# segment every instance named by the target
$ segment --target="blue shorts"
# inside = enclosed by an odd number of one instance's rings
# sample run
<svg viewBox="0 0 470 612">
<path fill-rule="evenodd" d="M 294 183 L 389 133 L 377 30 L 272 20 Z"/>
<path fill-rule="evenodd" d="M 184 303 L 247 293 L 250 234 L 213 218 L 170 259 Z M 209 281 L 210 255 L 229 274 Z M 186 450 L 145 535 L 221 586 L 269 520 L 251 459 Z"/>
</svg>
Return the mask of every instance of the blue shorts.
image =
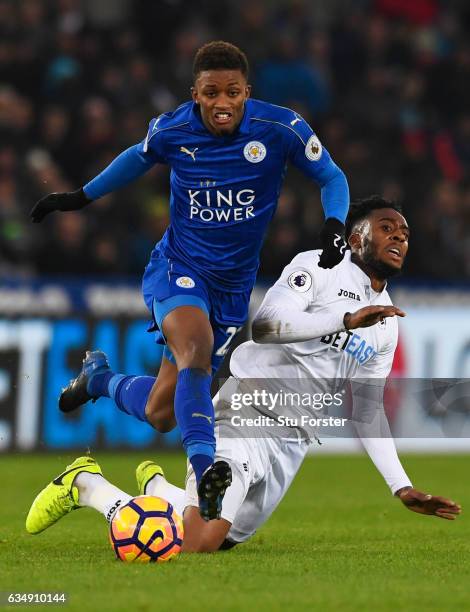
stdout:
<svg viewBox="0 0 470 612">
<path fill-rule="evenodd" d="M 151 313 L 153 320 L 148 331 L 156 331 L 156 343 L 161 344 L 167 344 L 161 331 L 163 320 L 168 313 L 180 306 L 196 306 L 205 311 L 209 319 L 214 335 L 214 347 L 212 355 L 212 368 L 213 374 L 218 370 L 230 346 L 231 341 L 247 320 L 251 288 L 243 292 L 231 292 L 225 289 L 218 288 L 210 284 L 186 264 L 180 261 L 162 256 L 154 253 L 145 270 L 142 285 L 142 290 L 145 302 Z M 175 359 L 166 345 L 164 356 L 175 364 Z"/>
</svg>

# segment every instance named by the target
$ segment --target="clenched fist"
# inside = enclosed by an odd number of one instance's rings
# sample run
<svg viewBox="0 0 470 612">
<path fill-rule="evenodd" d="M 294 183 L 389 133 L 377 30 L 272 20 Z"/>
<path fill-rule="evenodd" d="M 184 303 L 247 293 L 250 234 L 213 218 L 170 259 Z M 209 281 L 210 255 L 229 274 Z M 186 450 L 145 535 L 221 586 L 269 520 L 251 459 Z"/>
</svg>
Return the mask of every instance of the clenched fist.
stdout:
<svg viewBox="0 0 470 612">
<path fill-rule="evenodd" d="M 30 214 L 31 218 L 34 223 L 39 223 L 50 213 L 57 210 L 60 211 L 67 211 L 80 210 L 92 201 L 85 194 L 82 188 L 74 192 L 52 193 L 40 199 L 34 206 Z"/>
</svg>

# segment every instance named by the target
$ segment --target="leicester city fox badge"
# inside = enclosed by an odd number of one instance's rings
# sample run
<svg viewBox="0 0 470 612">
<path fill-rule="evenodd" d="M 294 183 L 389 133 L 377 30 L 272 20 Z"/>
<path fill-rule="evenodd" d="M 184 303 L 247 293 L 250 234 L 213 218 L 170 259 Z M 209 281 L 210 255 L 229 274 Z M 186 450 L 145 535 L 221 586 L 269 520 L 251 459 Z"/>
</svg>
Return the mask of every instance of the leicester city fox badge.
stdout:
<svg viewBox="0 0 470 612">
<path fill-rule="evenodd" d="M 188 289 L 192 288 L 195 286 L 195 282 L 192 278 L 185 276 L 177 278 L 176 283 L 177 286 Z"/>
<path fill-rule="evenodd" d="M 265 145 L 258 141 L 250 141 L 244 148 L 244 155 L 247 160 L 252 163 L 258 163 L 264 160 L 266 156 L 267 151 Z"/>
</svg>

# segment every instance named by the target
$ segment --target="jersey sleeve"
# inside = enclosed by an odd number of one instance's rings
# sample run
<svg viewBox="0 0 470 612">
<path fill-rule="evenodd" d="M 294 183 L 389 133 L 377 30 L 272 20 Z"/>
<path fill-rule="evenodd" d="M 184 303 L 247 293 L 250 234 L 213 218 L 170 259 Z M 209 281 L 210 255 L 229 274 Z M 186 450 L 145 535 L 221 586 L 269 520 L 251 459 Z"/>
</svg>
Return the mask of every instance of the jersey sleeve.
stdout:
<svg viewBox="0 0 470 612">
<path fill-rule="evenodd" d="M 291 139 L 288 155 L 289 161 L 298 168 L 305 174 L 321 184 L 324 182 L 323 178 L 327 170 L 334 164 L 329 153 L 311 127 L 300 115 L 296 115 L 298 122 L 292 127 L 291 134 Z"/>
<path fill-rule="evenodd" d="M 385 377 L 378 382 L 378 378 L 363 380 L 355 379 L 351 381 L 352 401 L 353 401 L 352 422 L 364 448 L 389 487 L 393 495 L 404 486 L 413 486 L 398 457 L 395 445 L 383 404 L 383 398 Z"/>
<path fill-rule="evenodd" d="M 310 304 L 314 301 L 316 293 L 321 282 L 320 274 L 317 274 L 313 265 L 316 260 L 316 255 L 313 251 L 310 253 L 303 253 L 295 257 L 283 270 L 280 277 L 268 291 L 266 295 L 269 301 L 273 301 L 271 296 L 276 295 L 284 295 L 289 300 L 296 304 L 297 309 L 302 310 L 306 310 Z"/>
<path fill-rule="evenodd" d="M 155 141 L 155 145 L 150 148 L 146 144 L 149 138 L 149 133 L 153 130 L 154 120 L 152 120 L 145 140 L 128 148 L 119 155 L 98 175 L 86 184 L 83 188 L 85 194 L 90 200 L 95 200 L 122 187 L 143 175 L 156 163 L 164 163 L 164 159 L 158 149 L 159 145 L 158 140 Z"/>
<path fill-rule="evenodd" d="M 335 164 L 326 148 L 322 144 L 320 140 L 308 123 L 297 114 L 295 119 L 291 123 L 291 141 L 288 154 L 288 158 L 292 164 L 298 168 L 307 176 L 311 178 L 320 186 L 322 202 L 326 218 L 333 217 L 344 223 L 349 209 L 349 189 L 346 177 L 340 168 Z"/>
<path fill-rule="evenodd" d="M 383 404 L 384 385 L 391 369 L 397 341 L 397 334 L 394 334 L 389 343 L 368 362 L 361 367 L 358 374 L 361 378 L 352 380 L 351 385 L 353 401 L 352 419 L 363 446 L 372 461 L 384 479 L 393 494 L 401 488 L 412 484 L 399 459 Z"/>
<path fill-rule="evenodd" d="M 158 116 L 160 117 L 155 118 L 150 121 L 146 137 L 138 146 L 141 154 L 146 157 L 152 159 L 153 163 L 160 163 L 165 164 L 167 161 L 165 150 L 164 132 L 159 129 L 159 125 L 163 115 Z"/>
<path fill-rule="evenodd" d="M 314 303 L 319 291 L 325 282 L 325 271 L 317 266 L 318 253 L 313 251 L 298 255 L 289 265 L 285 267 L 278 281 L 268 291 L 255 317 L 253 324 L 253 339 L 259 343 L 288 343 L 305 341 L 344 329 L 343 315 L 328 313 L 316 313 L 306 312 L 310 305 Z"/>
<path fill-rule="evenodd" d="M 393 438 L 390 433 L 388 436 L 384 435 L 381 437 L 371 437 L 367 435 L 360 435 L 361 440 L 363 447 L 391 490 L 392 494 L 394 494 L 403 487 L 412 486 L 412 483 L 402 465 L 398 456 Z M 381 418 L 386 420 L 386 414 L 382 413 Z"/>
</svg>

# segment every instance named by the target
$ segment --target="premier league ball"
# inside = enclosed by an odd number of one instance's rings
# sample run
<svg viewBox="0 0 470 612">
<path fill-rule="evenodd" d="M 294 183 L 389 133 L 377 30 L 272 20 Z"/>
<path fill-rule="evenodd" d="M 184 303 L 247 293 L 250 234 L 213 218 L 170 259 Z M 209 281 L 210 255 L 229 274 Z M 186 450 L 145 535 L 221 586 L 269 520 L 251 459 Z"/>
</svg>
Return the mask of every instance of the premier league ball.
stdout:
<svg viewBox="0 0 470 612">
<path fill-rule="evenodd" d="M 127 562 L 163 562 L 168 561 L 178 555 L 181 549 L 183 538 L 183 522 L 170 503 L 161 498 L 143 495 L 132 499 L 115 514 L 110 526 L 110 540 L 116 555 L 117 559 Z"/>
</svg>

